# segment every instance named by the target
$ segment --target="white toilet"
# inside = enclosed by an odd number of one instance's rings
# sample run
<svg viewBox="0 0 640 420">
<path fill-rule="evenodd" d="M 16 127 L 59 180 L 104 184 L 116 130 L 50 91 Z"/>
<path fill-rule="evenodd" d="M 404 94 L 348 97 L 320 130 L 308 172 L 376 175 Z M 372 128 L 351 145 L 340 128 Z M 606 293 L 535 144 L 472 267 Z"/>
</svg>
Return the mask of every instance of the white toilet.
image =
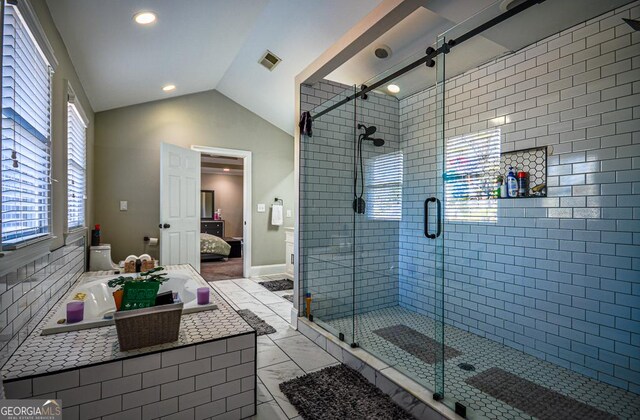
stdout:
<svg viewBox="0 0 640 420">
<path fill-rule="evenodd" d="M 89 261 L 90 263 L 89 267 L 89 271 L 98 271 L 117 270 L 120 268 L 111 260 L 111 248 L 110 244 L 102 244 L 98 246 L 91 246 L 90 249 Z"/>
</svg>

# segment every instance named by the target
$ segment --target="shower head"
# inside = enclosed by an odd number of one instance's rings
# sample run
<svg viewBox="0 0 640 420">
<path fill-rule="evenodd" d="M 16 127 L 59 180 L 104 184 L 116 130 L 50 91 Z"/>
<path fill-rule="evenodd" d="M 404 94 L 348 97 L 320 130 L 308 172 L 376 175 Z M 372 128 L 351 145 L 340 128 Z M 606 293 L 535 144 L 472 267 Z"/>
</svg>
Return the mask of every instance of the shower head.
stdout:
<svg viewBox="0 0 640 420">
<path fill-rule="evenodd" d="M 359 135 L 360 141 L 367 140 L 371 140 L 376 147 L 380 147 L 380 146 L 384 145 L 384 140 L 379 138 L 370 138 L 378 129 L 374 126 L 366 126 L 362 124 L 358 124 L 358 129 L 365 131 Z"/>
<path fill-rule="evenodd" d="M 370 126 L 368 127 L 362 124 L 358 124 L 357 128 L 361 130 L 363 129 L 366 131 L 365 132 L 361 134 L 364 138 L 367 138 L 375 133 L 377 129 L 375 126 Z"/>
<path fill-rule="evenodd" d="M 361 180 L 360 190 L 358 193 L 358 179 L 360 175 L 362 179 L 364 179 L 362 147 L 364 140 L 372 141 L 375 147 L 379 147 L 384 145 L 385 141 L 380 138 L 374 138 L 370 137 L 378 130 L 375 126 L 370 126 L 368 127 L 362 124 L 358 124 L 357 128 L 364 131 L 358 135 L 358 141 L 354 143 L 354 192 L 353 209 L 356 214 L 364 214 L 366 206 L 365 200 L 363 199 L 364 191 L 364 184 Z"/>
<path fill-rule="evenodd" d="M 374 146 L 379 147 L 383 146 L 385 143 L 385 141 L 383 139 L 379 138 L 374 138 L 366 137 L 363 135 L 361 135 L 361 141 L 367 140 L 372 142 Z"/>
</svg>

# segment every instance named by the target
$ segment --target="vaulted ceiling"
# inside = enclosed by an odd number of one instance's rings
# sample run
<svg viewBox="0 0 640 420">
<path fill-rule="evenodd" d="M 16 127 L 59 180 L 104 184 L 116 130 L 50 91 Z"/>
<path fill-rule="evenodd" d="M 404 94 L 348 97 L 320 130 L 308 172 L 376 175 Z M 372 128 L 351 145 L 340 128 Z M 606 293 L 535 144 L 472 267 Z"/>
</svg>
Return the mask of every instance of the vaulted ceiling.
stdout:
<svg viewBox="0 0 640 420">
<path fill-rule="evenodd" d="M 368 13 L 379 4 L 380 0 L 152 0 L 47 0 L 48 6 L 95 112 L 201 91 L 215 89 L 287 132 L 294 133 L 294 77 Z M 272 72 L 257 63 L 267 48 L 283 59 Z M 135 23 L 132 16 L 140 11 L 154 11 L 158 21 L 143 27 Z M 163 92 L 161 87 L 173 83 L 177 88 L 169 93 Z"/>
<path fill-rule="evenodd" d="M 294 132 L 294 77 L 379 4 L 381 0 L 110 0 L 47 0 L 53 19 L 64 41 L 95 112 L 196 92 L 215 89 L 288 133 Z M 454 30 L 456 36 L 504 11 L 505 0 L 422 0 L 424 5 L 327 77 L 332 80 L 348 84 L 360 84 L 392 67 L 398 67 L 420 54 L 435 41 L 437 35 L 459 23 L 466 22 Z M 474 38 L 447 57 L 448 76 L 484 62 L 498 55 L 515 50 L 556 32 L 624 4 L 630 0 L 548 0 L 496 28 Z M 404 86 L 399 96 L 404 96 L 434 83 L 435 70 L 423 68 L 404 75 L 398 82 Z M 267 48 L 283 60 L 271 72 L 257 63 Z M 133 22 L 133 15 L 140 11 L 154 11 L 158 21 L 142 27 Z M 390 59 L 378 60 L 372 50 L 379 44 L 389 45 L 393 51 Z M 165 92 L 160 88 L 168 83 L 176 85 L 175 91 Z M 464 21 L 480 11 L 479 17 Z"/>
</svg>

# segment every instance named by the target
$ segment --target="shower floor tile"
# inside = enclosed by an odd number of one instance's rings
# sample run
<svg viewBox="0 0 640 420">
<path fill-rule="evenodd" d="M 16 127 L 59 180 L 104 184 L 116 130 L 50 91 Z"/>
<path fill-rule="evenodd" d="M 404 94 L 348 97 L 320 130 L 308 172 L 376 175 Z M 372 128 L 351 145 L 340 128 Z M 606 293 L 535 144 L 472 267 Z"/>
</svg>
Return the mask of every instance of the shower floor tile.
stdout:
<svg viewBox="0 0 640 420">
<path fill-rule="evenodd" d="M 490 340 L 445 324 L 445 344 L 461 353 L 445 361 L 445 403 L 451 406 L 457 401 L 467 406 L 467 418 L 516 419 L 532 419 L 533 417 L 483 392 L 466 382 L 469 378 L 494 367 L 499 368 L 580 402 L 593 406 L 624 419 L 640 418 L 640 396 L 606 384 Z M 435 337 L 435 322 L 430 318 L 400 307 L 392 307 L 361 314 L 356 319 L 357 341 L 361 348 L 373 354 L 386 363 L 430 389 L 434 388 L 436 365 L 427 363 L 374 333 L 374 331 L 401 324 L 409 327 L 430 337 Z M 325 322 L 339 331 L 349 331 L 352 318 L 341 318 Z M 459 366 L 462 362 L 475 366 L 473 371 L 462 370 Z"/>
</svg>

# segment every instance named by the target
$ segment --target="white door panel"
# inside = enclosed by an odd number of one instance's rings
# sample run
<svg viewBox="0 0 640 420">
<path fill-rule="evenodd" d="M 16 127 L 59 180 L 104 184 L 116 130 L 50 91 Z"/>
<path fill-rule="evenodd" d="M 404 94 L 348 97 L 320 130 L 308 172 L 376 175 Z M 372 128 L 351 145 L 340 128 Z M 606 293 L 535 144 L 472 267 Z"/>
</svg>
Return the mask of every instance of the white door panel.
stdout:
<svg viewBox="0 0 640 420">
<path fill-rule="evenodd" d="M 196 188 L 196 184 L 200 185 L 199 179 L 187 178 L 185 181 L 186 185 L 185 192 L 185 196 L 181 199 L 185 204 L 185 216 L 191 218 L 198 217 L 197 209 L 199 208 L 199 203 L 196 203 L 196 201 L 200 196 Z M 200 174 L 197 175 L 200 176 Z"/>
<path fill-rule="evenodd" d="M 199 240 L 200 215 L 198 211 L 200 207 L 200 153 L 163 142 L 161 146 L 160 222 L 160 263 L 164 265 L 175 264 L 190 264 L 199 271 L 200 267 Z"/>
</svg>

